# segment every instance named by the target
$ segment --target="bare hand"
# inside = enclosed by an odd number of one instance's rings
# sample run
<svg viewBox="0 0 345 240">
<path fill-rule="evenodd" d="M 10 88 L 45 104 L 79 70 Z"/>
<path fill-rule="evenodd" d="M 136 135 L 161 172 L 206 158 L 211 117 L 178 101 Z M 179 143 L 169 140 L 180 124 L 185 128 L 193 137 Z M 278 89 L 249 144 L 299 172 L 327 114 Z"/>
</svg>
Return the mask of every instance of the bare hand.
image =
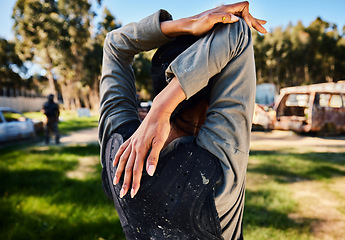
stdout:
<svg viewBox="0 0 345 240">
<path fill-rule="evenodd" d="M 223 22 L 224 23 L 230 23 L 238 21 L 238 19 L 236 16 L 242 17 L 245 20 L 249 27 L 252 27 L 258 31 L 262 33 L 267 33 L 266 29 L 262 26 L 267 22 L 264 20 L 262 20 L 254 18 L 249 12 L 249 2 L 245 1 L 233 4 L 223 5 L 219 7 L 209 10 L 195 16 L 193 17 L 196 18 L 204 18 L 208 19 L 211 24 L 215 22 L 212 26 L 212 28 L 215 23 Z"/>
<path fill-rule="evenodd" d="M 212 29 L 215 24 L 220 23 L 231 23 L 236 22 L 240 19 L 237 17 L 241 17 L 245 20 L 249 27 L 252 27 L 258 31 L 262 33 L 267 33 L 266 29 L 263 26 L 267 21 L 254 18 L 249 12 L 249 4 L 246 0 L 245 2 L 235 3 L 236 4 L 223 5 L 191 17 L 181 19 L 174 21 L 170 21 L 162 22 L 161 25 L 162 32 L 169 37 L 176 37 L 180 35 L 189 34 L 193 35 L 198 36 L 205 34 Z"/>
<path fill-rule="evenodd" d="M 140 186 L 140 182 L 142 175 L 143 168 L 146 157 L 147 157 L 147 165 L 146 170 L 151 177 L 155 170 L 158 160 L 160 152 L 170 132 L 170 115 L 165 116 L 158 116 L 157 112 L 152 109 L 148 114 L 135 133 L 126 141 L 122 144 L 117 153 L 114 160 L 114 166 L 117 165 L 117 169 L 114 180 L 114 184 L 118 183 L 121 176 L 124 171 L 124 180 L 120 194 L 121 199 L 126 194 L 132 185 L 131 194 L 132 198 L 136 194 Z M 151 150 L 150 155 L 147 154 Z"/>
<path fill-rule="evenodd" d="M 179 103 L 185 99 L 185 95 L 176 77 L 170 83 L 155 99 L 151 109 L 135 133 L 126 141 L 121 145 L 115 157 L 113 165 L 117 165 L 114 181 L 113 180 L 114 185 L 118 183 L 124 171 L 124 179 L 120 195 L 121 199 L 126 194 L 131 186 L 131 197 L 133 198 L 139 189 L 145 160 L 146 160 L 146 171 L 151 176 L 154 174 L 158 161 L 160 153 L 170 133 L 170 115 Z"/>
</svg>

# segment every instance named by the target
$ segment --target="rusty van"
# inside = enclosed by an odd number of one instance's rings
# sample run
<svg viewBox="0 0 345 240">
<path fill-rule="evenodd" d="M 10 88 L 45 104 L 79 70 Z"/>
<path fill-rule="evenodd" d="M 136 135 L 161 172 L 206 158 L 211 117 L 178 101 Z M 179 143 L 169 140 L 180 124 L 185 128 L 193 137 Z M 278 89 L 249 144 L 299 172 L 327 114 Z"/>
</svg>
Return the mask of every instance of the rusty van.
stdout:
<svg viewBox="0 0 345 240">
<path fill-rule="evenodd" d="M 345 81 L 339 81 L 336 83 L 326 83 L 301 86 L 285 88 L 281 89 L 280 94 L 275 106 L 276 114 L 275 125 L 275 129 L 292 130 L 296 132 L 315 132 L 321 135 L 336 135 L 345 132 Z"/>
</svg>

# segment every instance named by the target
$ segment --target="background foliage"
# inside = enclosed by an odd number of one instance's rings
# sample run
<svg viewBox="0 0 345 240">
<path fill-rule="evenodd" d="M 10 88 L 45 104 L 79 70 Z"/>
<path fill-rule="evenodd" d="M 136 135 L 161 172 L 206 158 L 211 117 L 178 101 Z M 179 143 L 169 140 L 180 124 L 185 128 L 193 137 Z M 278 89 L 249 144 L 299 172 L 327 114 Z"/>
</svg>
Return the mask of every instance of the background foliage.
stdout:
<svg viewBox="0 0 345 240">
<path fill-rule="evenodd" d="M 93 10 L 102 6 L 102 1 L 78 0 L 17 0 L 13 10 L 15 40 L 13 42 L 0 38 L 0 87 L 25 88 L 33 88 L 45 94 L 51 93 L 59 93 L 63 100 L 65 109 L 72 109 L 83 107 L 97 109 L 99 101 L 99 82 L 101 73 L 102 49 L 106 33 L 121 26 L 106 7 L 100 17 Z M 281 27 L 272 30 L 267 35 L 262 35 L 253 30 L 253 34 L 258 83 L 274 83 L 279 88 L 283 87 L 335 81 L 345 78 L 345 26 L 340 30 L 336 25 L 318 18 L 306 27 L 300 22 L 295 26 L 291 24 L 285 28 Z M 150 61 L 154 51 L 137 55 L 133 65 L 136 77 L 136 85 L 143 100 L 149 100 L 152 96 L 152 89 L 150 79 Z M 31 62 L 37 64 L 42 70 L 41 75 L 29 76 L 25 75 L 26 67 Z"/>
<path fill-rule="evenodd" d="M 261 35 L 253 31 L 254 44 L 258 83 L 268 82 L 269 83 L 274 83 L 279 87 L 283 87 L 303 85 L 326 82 L 335 82 L 341 79 L 345 79 L 345 25 L 340 33 L 336 25 L 322 20 L 319 17 L 306 28 L 300 21 L 296 26 L 290 25 L 285 28 L 277 28 L 265 35 Z"/>
</svg>

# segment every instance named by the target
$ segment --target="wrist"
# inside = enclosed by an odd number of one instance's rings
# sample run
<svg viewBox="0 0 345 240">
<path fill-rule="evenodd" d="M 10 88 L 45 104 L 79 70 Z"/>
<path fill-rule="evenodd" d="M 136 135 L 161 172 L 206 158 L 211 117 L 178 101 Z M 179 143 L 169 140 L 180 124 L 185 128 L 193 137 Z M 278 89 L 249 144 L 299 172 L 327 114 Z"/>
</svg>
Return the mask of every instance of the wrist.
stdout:
<svg viewBox="0 0 345 240">
<path fill-rule="evenodd" d="M 170 120 L 170 117 L 175 108 L 166 100 L 163 95 L 157 95 L 153 100 L 152 107 L 151 105 L 150 111 L 152 111 L 155 116 L 159 118 L 169 118 Z"/>
<path fill-rule="evenodd" d="M 166 37 L 174 38 L 182 35 L 186 35 L 191 34 L 191 31 L 189 27 L 190 25 L 190 18 L 180 18 L 182 19 L 167 21 L 161 22 L 161 29 L 164 35 L 168 36 Z"/>
<path fill-rule="evenodd" d="M 170 118 L 170 117 L 172 113 L 181 101 L 182 102 L 186 97 L 186 96 L 179 83 L 177 78 L 175 76 L 168 85 L 168 86 L 161 91 L 154 99 L 150 111 L 152 110 L 155 114 L 156 116 L 166 118 Z"/>
</svg>

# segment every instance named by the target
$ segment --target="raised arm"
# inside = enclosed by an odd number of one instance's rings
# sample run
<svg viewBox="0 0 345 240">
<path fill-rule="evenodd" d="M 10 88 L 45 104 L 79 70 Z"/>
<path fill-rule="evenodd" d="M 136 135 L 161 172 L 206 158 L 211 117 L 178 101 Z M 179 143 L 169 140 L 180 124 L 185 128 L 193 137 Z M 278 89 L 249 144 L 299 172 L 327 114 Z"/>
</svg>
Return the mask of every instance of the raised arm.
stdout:
<svg viewBox="0 0 345 240">
<path fill-rule="evenodd" d="M 132 23 L 108 33 L 104 45 L 102 75 L 100 86 L 100 110 L 99 133 L 99 139 L 101 147 L 101 155 L 102 163 L 104 160 L 104 151 L 106 143 L 112 133 L 116 131 L 121 126 L 131 121 L 135 121 L 139 122 L 136 99 L 136 93 L 134 77 L 134 73 L 132 68 L 132 64 L 135 54 L 144 51 L 156 48 L 172 40 L 166 36 L 161 32 L 160 24 L 162 21 L 171 20 L 170 14 L 163 10 L 161 10 L 137 23 Z"/>
<path fill-rule="evenodd" d="M 160 151 L 161 151 L 168 136 L 170 129 L 169 119 L 172 112 L 180 102 L 196 93 L 208 82 L 209 78 L 218 73 L 227 63 L 232 56 L 226 57 L 225 61 L 219 65 L 219 61 L 214 58 L 209 58 L 205 54 L 190 61 L 187 60 L 183 61 L 183 56 L 177 57 L 182 62 L 196 62 L 190 65 L 197 65 L 198 63 L 216 65 L 216 68 L 207 66 L 204 70 L 208 74 L 204 74 L 202 83 L 193 90 L 193 86 L 198 79 L 194 77 L 187 77 L 193 75 L 195 72 L 184 64 L 179 65 L 178 60 L 173 62 L 169 71 L 173 79 L 169 84 L 155 99 L 151 109 L 146 118 L 137 130 L 120 148 L 115 156 L 114 165 L 117 165 L 117 170 L 115 175 L 114 184 L 118 183 L 121 176 L 124 172 L 124 181 L 120 195 L 121 197 L 126 194 L 132 185 L 131 196 L 133 197 L 138 191 L 143 168 L 147 156 L 146 170 L 149 175 L 153 175 L 158 161 Z M 175 37 L 180 35 L 189 34 L 200 36 L 209 32 L 218 23 L 232 23 L 240 20 L 236 16 L 244 17 L 248 23 L 261 32 L 265 32 L 265 29 L 261 26 L 265 21 L 255 19 L 248 13 L 248 2 L 222 6 L 202 13 L 192 17 L 171 21 L 166 21 L 161 23 L 162 32 L 169 37 Z M 196 56 L 190 53 L 194 50 L 188 50 L 190 59 Z M 229 46 L 229 37 L 225 37 L 224 41 Z M 212 44 L 213 49 L 219 46 L 216 42 Z M 208 69 L 212 69 L 213 73 L 209 74 Z M 200 70 L 202 67 L 193 68 Z M 183 80 L 179 79 L 180 75 Z M 176 69 L 173 69 L 175 65 Z"/>
<path fill-rule="evenodd" d="M 188 34 L 197 36 L 201 36 L 208 32 L 212 29 L 215 24 L 220 23 L 232 23 L 238 21 L 238 17 L 242 17 L 250 27 L 252 27 L 258 31 L 262 33 L 267 33 L 266 29 L 262 26 L 267 21 L 254 18 L 249 12 L 249 3 L 246 1 L 239 3 L 224 5 L 203 12 L 197 15 L 172 21 L 166 21 L 161 23 L 161 27 L 162 31 L 166 36 L 171 37 L 176 37 L 181 35 Z"/>
</svg>

